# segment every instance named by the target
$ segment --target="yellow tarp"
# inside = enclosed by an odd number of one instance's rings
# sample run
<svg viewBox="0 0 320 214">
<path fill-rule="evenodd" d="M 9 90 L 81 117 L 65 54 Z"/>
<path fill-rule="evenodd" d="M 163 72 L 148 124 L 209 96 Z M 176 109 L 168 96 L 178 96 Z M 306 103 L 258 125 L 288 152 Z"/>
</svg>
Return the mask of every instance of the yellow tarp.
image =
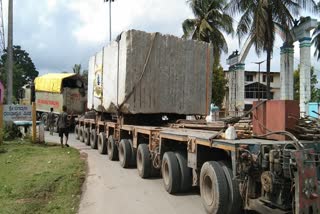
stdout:
<svg viewBox="0 0 320 214">
<path fill-rule="evenodd" d="M 61 93 L 62 81 L 63 79 L 77 75 L 74 73 L 50 73 L 42 76 L 38 77 L 34 80 L 35 86 L 35 90 L 38 91 L 43 91 L 57 93 Z"/>
</svg>

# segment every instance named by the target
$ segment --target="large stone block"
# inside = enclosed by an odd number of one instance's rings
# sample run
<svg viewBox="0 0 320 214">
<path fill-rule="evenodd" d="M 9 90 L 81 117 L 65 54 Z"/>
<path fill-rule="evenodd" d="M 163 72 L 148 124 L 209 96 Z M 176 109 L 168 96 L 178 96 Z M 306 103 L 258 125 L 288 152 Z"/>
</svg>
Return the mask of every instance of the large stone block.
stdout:
<svg viewBox="0 0 320 214">
<path fill-rule="evenodd" d="M 103 111 L 113 113 L 119 110 L 120 111 L 127 114 L 147 114 L 164 113 L 187 114 L 198 114 L 203 115 L 208 114 L 211 97 L 211 93 L 213 53 L 211 45 L 203 42 L 182 39 L 171 35 L 163 35 L 159 33 L 148 33 L 135 30 L 132 30 L 122 33 L 119 43 L 115 41 L 103 48 L 101 52 L 90 58 L 89 65 L 88 102 L 88 108 L 93 108 L 99 111 Z"/>
</svg>

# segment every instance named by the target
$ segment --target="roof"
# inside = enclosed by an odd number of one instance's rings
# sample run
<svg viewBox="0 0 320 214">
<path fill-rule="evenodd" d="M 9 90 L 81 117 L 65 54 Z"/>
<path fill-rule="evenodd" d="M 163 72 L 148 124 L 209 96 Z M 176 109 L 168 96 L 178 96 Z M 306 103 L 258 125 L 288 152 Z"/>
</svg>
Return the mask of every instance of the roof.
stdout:
<svg viewBox="0 0 320 214">
<path fill-rule="evenodd" d="M 35 90 L 38 91 L 44 91 L 56 93 L 61 93 L 62 83 L 63 79 L 75 76 L 77 74 L 73 73 L 50 73 L 36 78 L 34 82 L 35 84 Z"/>
</svg>

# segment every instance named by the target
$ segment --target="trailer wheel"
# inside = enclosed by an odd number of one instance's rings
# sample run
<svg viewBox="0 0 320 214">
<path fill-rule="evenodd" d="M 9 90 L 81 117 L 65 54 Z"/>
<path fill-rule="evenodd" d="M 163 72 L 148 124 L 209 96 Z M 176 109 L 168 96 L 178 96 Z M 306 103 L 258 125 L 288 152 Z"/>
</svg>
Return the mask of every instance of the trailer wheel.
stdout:
<svg viewBox="0 0 320 214">
<path fill-rule="evenodd" d="M 100 132 L 98 136 L 98 150 L 100 154 L 106 154 L 107 152 L 107 144 L 106 137 L 104 132 Z"/>
<path fill-rule="evenodd" d="M 79 136 L 80 142 L 84 142 L 84 127 L 82 126 L 80 126 L 79 131 Z"/>
<path fill-rule="evenodd" d="M 110 135 L 108 139 L 108 144 L 107 142 L 108 150 L 107 148 L 108 152 L 108 156 L 109 160 L 115 161 L 118 160 L 118 149 L 115 143 L 115 141 L 113 137 L 113 135 Z"/>
<path fill-rule="evenodd" d="M 92 129 L 90 133 L 90 145 L 92 149 L 97 149 L 97 135 L 95 129 Z"/>
<path fill-rule="evenodd" d="M 187 159 L 186 155 L 183 154 L 179 152 L 176 152 L 175 154 L 178 161 L 181 175 L 180 193 L 181 192 L 186 192 L 190 190 L 192 186 L 192 169 L 188 167 L 187 163 Z"/>
<path fill-rule="evenodd" d="M 228 184 L 222 168 L 218 162 L 213 161 L 209 161 L 204 163 L 201 169 L 200 178 L 200 190 L 202 201 L 207 213 L 218 214 L 225 214 L 228 208 L 229 204 L 229 197 Z"/>
<path fill-rule="evenodd" d="M 147 144 L 139 144 L 137 151 L 137 167 L 139 175 L 142 178 L 146 178 L 150 177 L 151 173 L 151 162 L 149 149 Z"/>
<path fill-rule="evenodd" d="M 78 135 L 79 129 L 79 125 L 77 125 L 76 124 L 75 129 L 74 133 L 75 131 L 76 140 L 79 140 L 79 133 Z"/>
<path fill-rule="evenodd" d="M 89 146 L 90 146 L 90 128 L 84 128 L 84 143 Z"/>
<path fill-rule="evenodd" d="M 128 168 L 130 166 L 132 159 L 132 151 L 131 146 L 128 140 L 126 139 L 122 139 L 119 144 L 119 157 L 120 165 L 124 168 Z"/>
<path fill-rule="evenodd" d="M 49 127 L 47 125 L 48 114 L 47 113 L 43 113 L 41 116 L 41 122 L 43 123 L 45 131 L 49 131 Z"/>
<path fill-rule="evenodd" d="M 136 156 L 136 150 L 133 146 L 133 143 L 131 139 L 128 139 L 129 144 L 130 142 L 131 152 L 131 160 L 130 164 L 132 167 L 136 167 L 136 161 L 137 163 Z"/>
<path fill-rule="evenodd" d="M 180 188 L 181 178 L 181 173 L 179 168 L 179 164 L 176 156 L 175 153 L 171 152 L 166 152 L 163 157 L 161 171 L 162 173 L 163 181 L 165 188 L 168 193 L 173 194 L 179 192 Z"/>
<path fill-rule="evenodd" d="M 219 162 L 223 170 L 227 181 L 229 192 L 229 204 L 227 212 L 227 214 L 240 213 L 242 208 L 242 200 L 239 189 L 239 184 L 237 180 L 233 179 L 233 173 L 231 167 L 230 167 L 224 162 Z"/>
</svg>

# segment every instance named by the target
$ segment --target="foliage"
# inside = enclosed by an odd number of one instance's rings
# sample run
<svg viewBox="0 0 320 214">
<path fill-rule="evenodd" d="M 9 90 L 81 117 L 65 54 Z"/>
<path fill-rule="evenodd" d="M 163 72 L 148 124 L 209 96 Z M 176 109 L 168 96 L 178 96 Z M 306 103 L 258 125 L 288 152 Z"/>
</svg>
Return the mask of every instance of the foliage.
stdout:
<svg viewBox="0 0 320 214">
<path fill-rule="evenodd" d="M 1 133 L 3 136 L 3 140 L 8 141 L 13 140 L 22 136 L 20 131 L 18 127 L 18 126 L 14 125 L 16 124 L 10 123 L 6 123 L 8 124 L 5 124 L 3 131 L 3 133 Z"/>
<path fill-rule="evenodd" d="M 316 87 L 318 83 L 317 76 L 315 73 L 314 67 L 311 67 L 310 71 L 311 79 L 311 98 L 310 102 L 320 102 L 320 89 Z M 297 68 L 294 72 L 294 100 L 299 100 L 300 98 L 300 66 L 298 66 L 298 70 Z"/>
<path fill-rule="evenodd" d="M 248 35 L 253 41 L 257 55 L 262 51 L 267 53 L 267 96 L 270 100 L 270 68 L 271 58 L 275 41 L 276 26 L 286 35 L 286 41 L 290 46 L 293 41 L 289 32 L 292 27 L 293 27 L 294 21 L 293 15 L 298 15 L 301 9 L 309 7 L 312 8 L 317 4 L 312 0 L 287 0 L 285 1 L 281 0 L 263 1 L 241 0 L 234 0 L 229 3 L 227 7 L 233 15 L 241 14 L 242 15 L 236 30 L 239 40 L 244 36 Z"/>
<path fill-rule="evenodd" d="M 230 16 L 225 13 L 224 8 L 226 4 L 226 0 L 189 0 L 188 2 L 194 14 L 195 18 L 191 19 L 187 19 L 183 22 L 182 26 L 184 34 L 182 38 L 190 38 L 194 40 L 198 40 L 212 43 L 214 51 L 214 59 L 217 64 L 217 60 L 221 58 L 220 57 L 222 51 L 226 53 L 228 52 L 228 48 L 227 43 L 224 36 L 222 32 L 229 34 L 233 34 L 233 25 L 232 27 L 233 20 Z"/>
<path fill-rule="evenodd" d="M 82 70 L 82 68 L 81 64 L 75 64 L 72 69 L 73 69 L 73 72 L 81 76 L 85 84 L 87 85 L 88 81 L 88 70 L 84 69 L 86 70 Z"/>
<path fill-rule="evenodd" d="M 73 73 L 80 74 L 81 74 L 81 64 L 75 64 L 73 68 Z"/>
<path fill-rule="evenodd" d="M 39 73 L 36 69 L 34 64 L 28 53 L 25 50 L 21 49 L 21 46 L 14 46 L 13 49 L 13 58 L 14 62 L 13 73 L 13 94 L 16 98 L 18 95 L 18 90 L 23 86 L 26 84 L 30 83 L 32 81 L 37 77 Z M 6 86 L 7 78 L 7 71 L 6 73 L 7 67 L 7 52 L 5 49 L 5 53 L 1 56 L 0 63 L 0 79 Z"/>
<path fill-rule="evenodd" d="M 213 69 L 212 89 L 212 102 L 221 109 L 226 91 L 226 87 L 227 81 L 225 78 L 223 67 L 219 64 L 214 64 Z"/>
<path fill-rule="evenodd" d="M 80 200 L 81 188 L 84 180 L 85 170 L 85 164 L 77 150 L 70 148 L 61 149 L 61 146 L 44 146 L 34 145 L 20 141 L 21 142 L 10 142 L 3 145 L 7 152 L 0 155 L 0 206 L 1 208 L 0 213 L 71 213 L 77 213 Z"/>
</svg>

